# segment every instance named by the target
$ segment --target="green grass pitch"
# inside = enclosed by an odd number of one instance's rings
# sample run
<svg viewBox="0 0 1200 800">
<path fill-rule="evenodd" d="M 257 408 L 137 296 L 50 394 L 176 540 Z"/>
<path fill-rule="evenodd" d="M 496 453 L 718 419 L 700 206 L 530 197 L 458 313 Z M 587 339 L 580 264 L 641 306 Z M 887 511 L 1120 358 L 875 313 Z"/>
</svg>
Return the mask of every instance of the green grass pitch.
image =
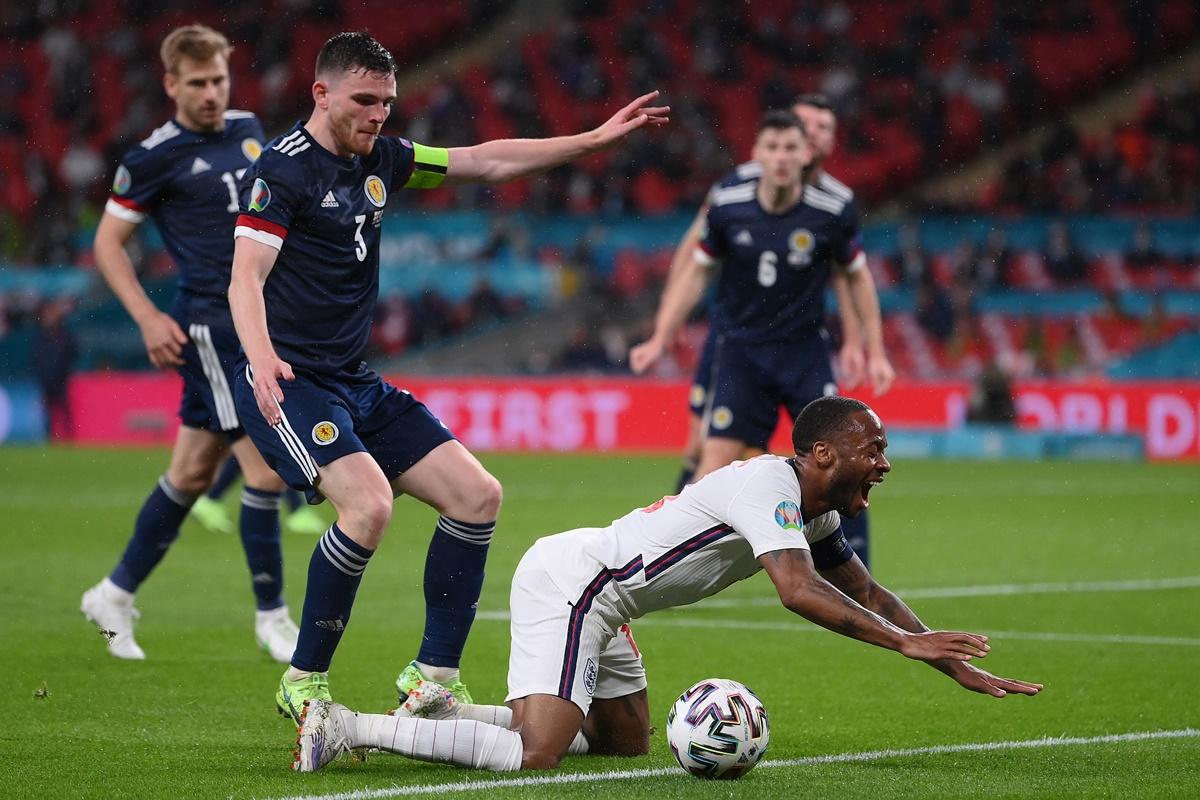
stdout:
<svg viewBox="0 0 1200 800">
<path fill-rule="evenodd" d="M 78 610 L 80 593 L 110 570 L 123 547 L 138 507 L 166 462 L 162 450 L 0 449 L 0 598 L 9 703 L 0 725 L 0 795 L 10 798 L 382 797 L 421 793 L 467 797 L 798 797 L 1036 797 L 1200 797 L 1200 695 L 1195 686 L 1200 660 L 1200 465 L 899 462 L 885 485 L 872 494 L 875 572 L 884 584 L 901 591 L 930 626 L 989 632 L 995 649 L 983 665 L 1000 674 L 1047 683 L 1042 697 L 997 700 L 968 693 L 926 666 L 813 628 L 777 604 L 764 574 L 737 585 L 712 602 L 649 617 L 633 626 L 645 655 L 656 732 L 650 755 L 636 759 L 568 757 L 560 770 L 572 783 L 533 782 L 463 791 L 465 782 L 527 780 L 419 763 L 384 754 L 336 763 L 315 776 L 289 772 L 293 730 L 271 708 L 281 668 L 253 647 L 251 594 L 237 538 L 205 532 L 193 522 L 138 596 L 146 663 L 117 663 Z M 478 619 L 464 660 L 464 675 L 479 701 L 503 699 L 508 650 L 507 589 L 516 560 L 535 537 L 576 526 L 601 524 L 661 495 L 676 478 L 673 457 L 483 456 L 507 490 Z M 331 677 L 335 697 L 360 710 L 382 710 L 394 702 L 392 682 L 416 649 L 423 620 L 420 573 L 435 514 L 410 500 L 401 500 L 381 550 L 368 569 Z M 706 784 L 674 768 L 661 728 L 676 693 L 703 677 L 731 677 L 752 686 L 766 703 L 772 724 L 771 746 L 764 764 L 737 783 Z M 285 534 L 288 601 L 298 613 L 313 537 Z M 1078 737 L 1083 742 L 928 751 L 938 746 L 1028 742 L 1044 737 Z M 1089 741 L 1097 736 L 1180 730 L 1171 737 Z M 812 757 L 847 755 L 847 760 L 822 762 Z"/>
</svg>

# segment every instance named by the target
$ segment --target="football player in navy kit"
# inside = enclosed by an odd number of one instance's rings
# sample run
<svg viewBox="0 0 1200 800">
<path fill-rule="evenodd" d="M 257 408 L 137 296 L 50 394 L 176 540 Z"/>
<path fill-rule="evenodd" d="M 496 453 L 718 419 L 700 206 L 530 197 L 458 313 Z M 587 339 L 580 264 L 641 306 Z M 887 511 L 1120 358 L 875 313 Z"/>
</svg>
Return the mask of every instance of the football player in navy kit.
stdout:
<svg viewBox="0 0 1200 800">
<path fill-rule="evenodd" d="M 801 123 L 788 112 L 772 112 L 765 116 L 756 139 L 754 162 L 742 165 L 712 191 L 706 215 L 707 230 L 693 259 L 677 262 L 662 300 L 651 339 L 631 350 L 631 368 L 640 374 L 658 359 L 709 284 L 708 268 L 721 261 L 712 326 L 693 400 L 693 412 L 703 416 L 705 426 L 696 479 L 733 460 L 764 451 L 776 424 L 780 404 L 793 415 L 809 400 L 836 392 L 822 320 L 824 290 L 831 277 L 842 276 L 850 287 L 838 296 L 844 327 L 851 331 L 849 349 L 862 348 L 856 316 L 869 331 L 879 331 L 878 303 L 858 243 L 858 218 L 852 196 L 815 187 L 802 178 L 814 155 Z M 890 378 L 874 385 L 878 394 L 890 387 Z M 702 223 L 693 234 L 701 238 Z"/>
<path fill-rule="evenodd" d="M 238 180 L 258 157 L 264 137 L 258 118 L 248 112 L 227 110 L 229 94 L 228 40 L 210 28 L 193 24 L 173 31 L 161 43 L 165 91 L 177 106 L 175 116 L 126 154 L 118 168 L 110 196 L 96 233 L 94 252 L 101 273 L 139 327 L 151 364 L 160 369 L 175 368 L 183 378 L 179 428 L 169 467 L 141 509 L 126 550 L 113 572 L 82 596 L 81 611 L 107 633 L 109 653 L 122 659 L 142 659 L 146 656 L 133 637 L 134 593 L 164 556 L 196 498 L 209 486 L 217 468 L 231 448 L 245 475 L 240 526 L 258 609 L 255 627 L 258 644 L 281 662 L 289 661 L 299 632 L 284 603 L 278 508 L 283 482 L 267 465 L 241 427 L 232 394 L 233 368 L 239 350 L 226 296 L 233 253 L 233 231 L 238 212 Z M 140 284 L 124 246 L 147 215 L 153 218 L 179 273 L 179 294 L 171 314 L 158 310 Z"/>
<path fill-rule="evenodd" d="M 395 63 L 388 51 L 366 33 L 342 33 L 327 41 L 317 57 L 313 115 L 270 144 L 246 177 L 245 205 L 237 225 L 230 303 L 245 357 L 234 393 L 248 431 L 267 460 L 291 486 L 332 502 L 338 518 L 314 548 L 296 652 L 275 696 L 280 712 L 298 719 L 305 700 L 329 698 L 327 671 L 349 617 L 360 578 L 390 521 L 394 497 L 407 493 L 436 509 L 440 515 L 425 561 L 426 625 L 418 656 L 396 680 L 401 700 L 425 678 L 447 684 L 460 699 L 470 699 L 459 675 L 459 664 L 482 584 L 486 556 L 501 501 L 501 485 L 418 400 L 382 380 L 362 360 L 378 292 L 380 228 L 388 197 L 397 190 L 464 182 L 498 183 L 534 174 L 612 145 L 640 127 L 665 124 L 668 108 L 650 106 L 657 93 L 641 96 L 592 132 L 544 140 L 503 140 L 448 150 L 379 134 L 396 98 Z"/>
</svg>

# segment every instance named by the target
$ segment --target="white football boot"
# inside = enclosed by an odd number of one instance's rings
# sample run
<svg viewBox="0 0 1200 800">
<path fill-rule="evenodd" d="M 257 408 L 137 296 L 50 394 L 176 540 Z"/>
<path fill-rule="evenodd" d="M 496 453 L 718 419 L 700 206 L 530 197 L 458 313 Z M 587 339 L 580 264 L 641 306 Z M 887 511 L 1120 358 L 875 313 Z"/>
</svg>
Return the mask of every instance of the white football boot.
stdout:
<svg viewBox="0 0 1200 800">
<path fill-rule="evenodd" d="M 339 755 L 350 751 L 350 741 L 344 724 L 343 715 L 354 715 L 344 705 L 325 700 L 311 699 L 305 702 L 300 717 L 297 740 L 292 769 L 301 772 L 314 772 L 336 759 Z"/>
<path fill-rule="evenodd" d="M 85 616 L 99 628 L 101 634 L 105 637 L 110 654 L 117 658 L 128 660 L 143 660 L 147 657 L 135 640 L 133 634 L 134 621 L 141 615 L 133 605 L 134 595 L 115 585 L 106 577 L 100 583 L 86 591 L 82 596 L 80 609 Z"/>
<path fill-rule="evenodd" d="M 297 643 L 299 628 L 290 617 L 287 606 L 283 606 L 266 611 L 256 611 L 255 620 L 255 633 L 258 646 L 265 651 L 276 661 L 286 664 L 290 663 Z"/>
<path fill-rule="evenodd" d="M 403 704 L 392 712 L 392 716 L 407 717 L 419 717 L 429 719 L 449 719 L 459 716 L 459 702 L 450 690 L 441 684 L 423 679 L 416 687 L 411 689 Z"/>
</svg>

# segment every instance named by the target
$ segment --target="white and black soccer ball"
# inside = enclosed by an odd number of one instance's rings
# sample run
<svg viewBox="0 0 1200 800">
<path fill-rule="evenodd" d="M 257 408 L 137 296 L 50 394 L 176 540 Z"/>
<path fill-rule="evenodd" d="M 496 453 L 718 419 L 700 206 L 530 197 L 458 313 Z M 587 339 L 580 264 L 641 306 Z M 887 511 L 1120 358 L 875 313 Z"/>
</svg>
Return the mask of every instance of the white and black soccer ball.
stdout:
<svg viewBox="0 0 1200 800">
<path fill-rule="evenodd" d="M 737 778 L 749 771 L 765 754 L 769 741 L 769 727 L 767 713 L 760 699 L 747 687 L 736 681 L 725 679 L 706 679 L 697 683 L 684 692 L 673 705 L 667 716 L 667 739 L 674 756 L 684 770 L 698 777 L 730 779 Z"/>
</svg>

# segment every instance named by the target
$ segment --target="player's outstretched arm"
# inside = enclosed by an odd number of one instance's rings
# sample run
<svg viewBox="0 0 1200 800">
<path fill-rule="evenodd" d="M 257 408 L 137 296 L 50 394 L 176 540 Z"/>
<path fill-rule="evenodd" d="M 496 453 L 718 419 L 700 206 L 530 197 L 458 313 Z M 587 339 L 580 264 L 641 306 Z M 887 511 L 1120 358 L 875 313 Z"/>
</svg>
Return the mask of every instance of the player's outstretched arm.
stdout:
<svg viewBox="0 0 1200 800">
<path fill-rule="evenodd" d="M 275 425 L 281 421 L 280 403 L 285 399 L 278 380 L 294 380 L 294 375 L 290 365 L 278 358 L 270 339 L 267 326 L 263 287 L 276 261 L 279 252 L 268 245 L 240 235 L 236 240 L 229 293 L 230 309 L 238 336 L 251 368 L 255 398 L 259 409 L 268 423 Z"/>
<path fill-rule="evenodd" d="M 137 227 L 137 223 L 125 220 L 106 212 L 102 216 L 97 229 L 93 250 L 98 269 L 125 309 L 139 326 L 148 357 L 153 366 L 161 369 L 182 364 L 182 348 L 188 341 L 186 334 L 171 316 L 159 310 L 150 299 L 139 281 L 125 246 Z"/>
<path fill-rule="evenodd" d="M 906 631 L 922 633 L 930 630 L 901 599 L 874 579 L 858 557 L 854 556 L 848 561 L 836 567 L 818 572 L 832 585 L 865 607 Z M 948 675 L 966 689 L 1002 698 L 1009 693 L 1032 695 L 1039 693 L 1043 685 L 1016 680 L 1000 678 L 963 661 L 951 659 L 929 661 L 930 665 Z"/>
<path fill-rule="evenodd" d="M 862 338 L 865 344 L 867 356 L 866 365 L 867 377 L 877 397 L 889 390 L 895 378 L 895 372 L 887 357 L 883 340 L 881 313 L 877 289 L 864 257 L 860 254 L 856 262 L 847 267 L 846 277 L 851 300 L 862 327 Z"/>
<path fill-rule="evenodd" d="M 909 658 L 926 661 L 946 660 L 963 661 L 986 656 L 989 647 L 985 636 L 966 632 L 934 631 L 912 632 L 903 629 L 844 594 L 817 573 L 808 550 L 798 548 L 773 551 L 764 554 L 758 559 L 774 583 L 785 607 L 822 627 L 852 638 L 899 652 Z"/>
<path fill-rule="evenodd" d="M 544 139 L 517 139 L 495 140 L 468 147 L 450 148 L 445 183 L 500 183 L 537 174 L 614 145 L 634 131 L 644 126 L 657 127 L 668 123 L 669 106 L 650 106 L 660 93 L 654 91 L 637 98 L 596 129 L 577 135 Z"/>
</svg>

